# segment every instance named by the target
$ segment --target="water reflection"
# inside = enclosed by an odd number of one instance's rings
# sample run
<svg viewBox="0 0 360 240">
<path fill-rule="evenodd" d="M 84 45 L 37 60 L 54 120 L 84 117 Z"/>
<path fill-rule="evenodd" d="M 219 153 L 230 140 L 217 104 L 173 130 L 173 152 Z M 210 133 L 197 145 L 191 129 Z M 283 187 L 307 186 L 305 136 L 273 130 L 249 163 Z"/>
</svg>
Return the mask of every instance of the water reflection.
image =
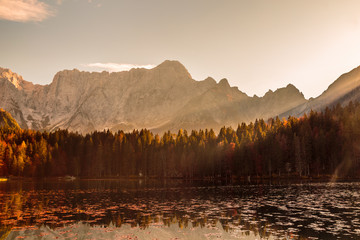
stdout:
<svg viewBox="0 0 360 240">
<path fill-rule="evenodd" d="M 74 181 L 10 182 L 0 183 L 0 238 L 24 236 L 26 230 L 31 229 L 38 234 L 54 231 L 66 232 L 72 229 L 86 229 L 90 232 L 100 226 L 108 226 L 107 231 L 121 233 L 142 234 L 149 231 L 155 233 L 160 229 L 163 236 L 173 236 L 167 231 L 172 231 L 182 237 L 197 233 L 200 238 L 207 239 L 221 235 L 229 239 L 247 238 L 276 239 L 360 239 L 360 183 L 342 183 L 270 184 L 227 186 L 197 182 L 185 183 L 181 181 L 152 182 L 96 180 L 98 181 Z"/>
</svg>

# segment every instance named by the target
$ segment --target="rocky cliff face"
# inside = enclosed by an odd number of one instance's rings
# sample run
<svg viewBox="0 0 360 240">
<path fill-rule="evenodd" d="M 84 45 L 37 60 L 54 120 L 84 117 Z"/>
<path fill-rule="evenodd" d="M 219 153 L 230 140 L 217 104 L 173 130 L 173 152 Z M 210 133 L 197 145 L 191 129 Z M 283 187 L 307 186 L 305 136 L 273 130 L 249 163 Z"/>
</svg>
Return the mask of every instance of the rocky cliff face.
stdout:
<svg viewBox="0 0 360 240">
<path fill-rule="evenodd" d="M 28 128 L 29 126 L 24 114 L 29 114 L 29 109 L 27 105 L 32 103 L 27 103 L 27 99 L 32 97 L 32 93 L 37 87 L 31 83 L 24 80 L 22 77 L 8 69 L 0 68 L 0 107 L 4 109 L 9 111 L 14 118 L 19 122 L 22 128 Z"/>
<path fill-rule="evenodd" d="M 66 70 L 57 73 L 51 84 L 43 86 L 35 86 L 25 81 L 18 75 L 7 69 L 2 69 L 0 77 L 0 106 L 9 111 L 18 121 L 23 128 L 43 129 L 51 131 L 60 128 L 66 128 L 73 131 L 86 132 L 105 129 L 118 130 L 118 129 L 131 130 L 135 128 L 155 128 L 169 121 L 190 99 L 199 95 L 216 85 L 215 81 L 207 80 L 198 82 L 193 80 L 183 65 L 176 61 L 166 61 L 153 69 L 133 69 L 128 71 L 113 73 L 104 72 L 98 73 L 81 72 L 75 69 L 70 71 Z"/>
<path fill-rule="evenodd" d="M 39 104 L 41 109 L 43 109 L 49 114 L 50 124 L 50 130 L 58 128 L 66 128 L 83 132 L 106 129 L 116 130 L 126 128 L 125 130 L 129 130 L 134 128 L 154 128 L 168 121 L 188 100 L 189 96 L 193 97 L 198 95 L 207 90 L 211 85 L 217 83 L 199 82 L 192 80 L 190 75 L 184 67 L 178 62 L 166 61 L 155 68 L 150 70 L 144 69 L 134 69 L 127 72 L 109 73 L 105 72 L 97 73 L 80 72 L 76 70 L 70 71 L 63 71 L 57 74 L 40 99 L 46 99 Z"/>
<path fill-rule="evenodd" d="M 130 131 L 135 128 L 147 128 L 157 132 L 161 132 L 169 130 L 175 131 L 181 128 L 189 130 L 203 128 L 212 128 L 216 130 L 225 125 L 236 127 L 238 123 L 253 121 L 257 118 L 267 119 L 282 114 L 300 115 L 310 107 L 321 107 L 342 99 L 357 99 L 360 95 L 354 87 L 360 85 L 360 69 L 356 69 L 349 73 L 344 75 L 331 85 L 318 99 L 307 101 L 301 92 L 292 85 L 274 91 L 270 91 L 262 97 L 249 97 L 235 87 L 231 87 L 226 79 L 222 79 L 218 84 L 213 78 L 208 78 L 202 81 L 195 81 L 183 65 L 176 61 L 166 61 L 152 69 L 134 69 L 127 71 L 112 73 L 105 72 L 97 73 L 81 72 L 75 69 L 61 71 L 56 74 L 51 84 L 43 86 L 33 84 L 24 80 L 18 75 L 7 69 L 0 68 L 0 107 L 10 112 L 22 128 L 28 128 L 52 131 L 60 128 L 83 133 L 105 129 Z"/>
</svg>

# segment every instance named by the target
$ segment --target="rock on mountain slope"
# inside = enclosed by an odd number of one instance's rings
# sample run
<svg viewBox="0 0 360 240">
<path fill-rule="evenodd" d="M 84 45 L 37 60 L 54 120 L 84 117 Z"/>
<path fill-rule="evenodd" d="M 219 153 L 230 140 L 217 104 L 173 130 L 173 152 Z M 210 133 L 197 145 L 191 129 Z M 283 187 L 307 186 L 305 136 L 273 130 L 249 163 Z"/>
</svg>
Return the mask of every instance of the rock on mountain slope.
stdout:
<svg viewBox="0 0 360 240">
<path fill-rule="evenodd" d="M 283 116 L 294 115 L 299 115 L 311 108 L 321 108 L 326 105 L 360 98 L 360 94 L 356 87 L 360 87 L 360 68 L 355 69 L 351 72 L 342 76 L 336 81 L 319 98 L 307 101 L 302 93 L 292 85 L 274 91 L 269 91 L 262 97 L 249 97 L 235 87 L 231 87 L 226 79 L 222 79 L 218 84 L 213 78 L 208 78 L 202 81 L 195 81 L 183 65 L 177 61 L 166 61 L 152 69 L 134 69 L 127 71 L 112 73 L 105 72 L 97 73 L 81 72 L 75 69 L 61 71 L 56 74 L 51 84 L 43 86 L 33 84 L 24 80 L 18 75 L 7 69 L 0 69 L 0 106 L 11 113 L 18 122 L 21 127 L 52 131 L 59 128 L 85 133 L 96 130 L 110 129 L 114 131 L 121 129 L 127 131 L 137 128 L 147 128 L 159 133 L 168 130 L 210 128 L 218 129 L 224 125 L 236 127 L 238 123 L 253 121 L 257 118 L 267 118 L 277 116 L 283 112 Z"/>
</svg>

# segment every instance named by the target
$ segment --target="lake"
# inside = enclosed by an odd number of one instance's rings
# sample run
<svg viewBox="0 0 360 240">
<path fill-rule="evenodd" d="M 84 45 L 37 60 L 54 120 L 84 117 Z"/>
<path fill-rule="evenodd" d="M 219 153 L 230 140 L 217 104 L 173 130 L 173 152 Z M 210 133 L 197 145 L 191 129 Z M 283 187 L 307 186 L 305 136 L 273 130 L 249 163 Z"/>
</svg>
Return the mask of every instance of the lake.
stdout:
<svg viewBox="0 0 360 240">
<path fill-rule="evenodd" d="M 156 181 L 152 180 L 77 180 L 71 181 L 55 180 L 45 181 L 14 181 L 0 182 L 0 239 L 79 239 L 360 239 L 360 183 L 355 182 L 345 183 L 289 183 L 271 182 L 252 184 L 226 184 L 210 182 L 186 182 L 179 180 Z"/>
</svg>

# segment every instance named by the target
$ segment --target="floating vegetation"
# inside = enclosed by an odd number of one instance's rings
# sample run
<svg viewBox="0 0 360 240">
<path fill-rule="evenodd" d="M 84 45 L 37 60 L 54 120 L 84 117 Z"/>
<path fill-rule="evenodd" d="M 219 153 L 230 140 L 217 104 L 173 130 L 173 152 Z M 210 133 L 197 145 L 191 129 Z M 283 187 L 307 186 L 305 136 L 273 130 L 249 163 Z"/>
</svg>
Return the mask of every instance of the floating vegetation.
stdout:
<svg viewBox="0 0 360 240">
<path fill-rule="evenodd" d="M 106 182 L 76 180 L 71 182 L 44 182 L 40 184 L 31 182 L 14 185 L 0 186 L 0 237 L 4 239 L 11 234 L 10 240 L 14 237 L 26 237 L 31 233 L 49 236 L 76 237 L 87 229 L 94 236 L 106 237 L 119 236 L 144 237 L 148 231 L 149 237 L 156 233 L 166 236 L 189 239 L 183 236 L 196 236 L 201 239 L 215 239 L 220 236 L 230 239 L 251 239 L 255 236 L 265 239 L 360 239 L 360 205 L 355 203 L 360 203 L 360 183 L 307 184 L 275 185 L 209 186 L 205 184 L 198 187 L 188 186 L 173 186 L 166 188 L 159 186 L 149 186 L 124 188 L 121 182 L 110 185 Z"/>
</svg>

